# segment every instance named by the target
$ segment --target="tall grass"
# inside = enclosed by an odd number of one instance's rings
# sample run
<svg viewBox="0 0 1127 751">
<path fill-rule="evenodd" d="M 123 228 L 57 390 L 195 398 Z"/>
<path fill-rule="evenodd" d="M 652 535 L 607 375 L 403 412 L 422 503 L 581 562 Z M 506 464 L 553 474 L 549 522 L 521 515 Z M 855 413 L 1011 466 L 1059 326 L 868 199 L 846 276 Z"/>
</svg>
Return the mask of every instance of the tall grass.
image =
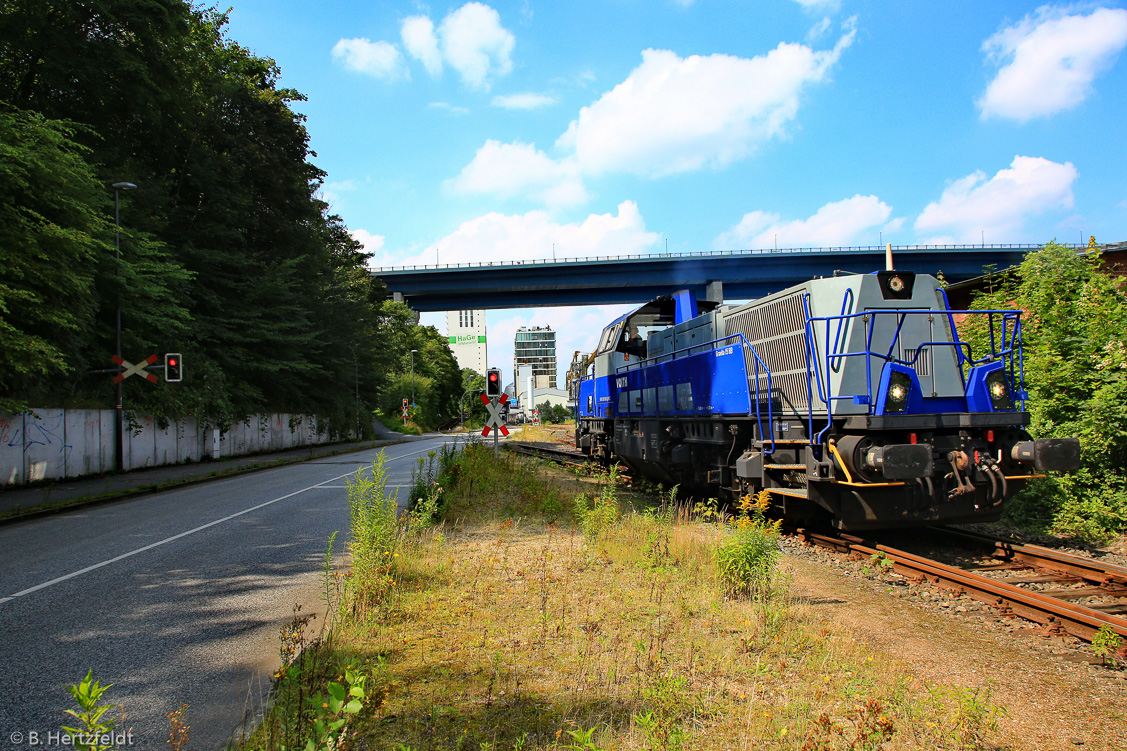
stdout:
<svg viewBox="0 0 1127 751">
<path fill-rule="evenodd" d="M 382 450 L 370 470 L 360 472 L 347 483 L 351 530 L 350 550 L 351 564 L 345 594 L 348 603 L 354 613 L 366 613 L 381 603 L 393 582 L 390 573 L 393 568 L 398 529 L 396 498 L 387 496 L 386 483 L 386 458 Z"/>
<path fill-rule="evenodd" d="M 922 685 L 885 655 L 876 655 L 793 598 L 781 577 L 777 528 L 765 521 L 766 497 L 744 499 L 736 520 L 720 521 L 710 504 L 677 504 L 674 492 L 653 504 L 614 483 L 616 472 L 600 478 L 574 477 L 524 458 L 494 455 L 485 447 L 469 445 L 443 471 L 440 455 L 418 466 L 423 481 L 444 489 L 442 513 L 423 526 L 417 507 L 408 520 L 398 520 L 382 488 L 383 462 L 350 485 L 353 567 L 344 587 L 345 621 L 329 664 L 359 664 L 364 707 L 350 718 L 336 748 L 634 751 L 773 748 L 812 751 L 852 749 L 974 748 L 994 735 L 998 710 L 986 695 Z M 353 686 L 342 669 L 327 679 L 339 689 L 307 688 L 307 697 L 335 697 L 342 712 Z"/>
</svg>

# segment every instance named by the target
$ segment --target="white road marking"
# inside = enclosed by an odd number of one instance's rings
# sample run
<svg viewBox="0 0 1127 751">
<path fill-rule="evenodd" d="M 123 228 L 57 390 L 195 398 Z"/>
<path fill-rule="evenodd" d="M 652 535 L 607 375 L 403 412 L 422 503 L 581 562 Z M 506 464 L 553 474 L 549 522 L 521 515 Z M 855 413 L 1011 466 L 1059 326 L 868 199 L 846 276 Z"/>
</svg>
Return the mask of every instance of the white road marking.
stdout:
<svg viewBox="0 0 1127 751">
<path fill-rule="evenodd" d="M 325 487 L 343 488 L 348 486 L 331 486 L 327 484 L 362 471 L 366 467 L 359 467 L 358 469 L 329 479 L 322 482 L 282 496 L 199 526 L 195 528 L 166 538 L 120 555 L 23 590 L 6 597 L 0 598 L 0 604 L 8 601 L 52 586 L 147 551 L 257 510 L 308 491 Z M 408 454 L 404 454 L 394 459 L 400 459 L 427 452 L 433 449 L 425 449 Z"/>
</svg>

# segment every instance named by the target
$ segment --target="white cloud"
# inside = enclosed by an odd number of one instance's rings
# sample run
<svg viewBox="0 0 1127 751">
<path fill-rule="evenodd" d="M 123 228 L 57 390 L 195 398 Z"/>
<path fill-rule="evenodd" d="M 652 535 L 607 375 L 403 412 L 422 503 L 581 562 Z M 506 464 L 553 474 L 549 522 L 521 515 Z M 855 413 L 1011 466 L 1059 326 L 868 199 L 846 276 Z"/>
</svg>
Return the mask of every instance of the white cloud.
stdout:
<svg viewBox="0 0 1127 751">
<path fill-rule="evenodd" d="M 422 63 L 430 75 L 436 77 L 442 73 L 442 55 L 439 50 L 437 38 L 434 31 L 434 25 L 430 18 L 425 16 L 413 16 L 404 20 L 401 29 L 401 37 L 408 54 Z"/>
<path fill-rule="evenodd" d="M 511 56 L 515 43 L 515 36 L 501 25 L 499 14 L 493 8 L 478 2 L 469 2 L 448 14 L 436 31 L 433 21 L 427 16 L 410 16 L 403 21 L 400 31 L 401 39 L 408 55 L 421 63 L 432 77 L 438 77 L 446 64 L 456 70 L 465 84 L 471 88 L 489 90 L 492 77 L 508 74 L 513 69 Z M 384 41 L 373 42 L 366 38 L 340 39 L 332 50 L 332 57 L 350 69 L 388 80 L 410 76 L 403 57 L 397 45 Z"/>
<path fill-rule="evenodd" d="M 438 30 L 438 36 L 441 40 L 443 59 L 459 73 L 464 83 L 472 88 L 488 89 L 490 76 L 508 74 L 512 69 L 511 54 L 515 44 L 515 36 L 501 26 L 499 14 L 492 7 L 476 2 L 470 2 L 446 16 Z"/>
<path fill-rule="evenodd" d="M 809 29 L 805 37 L 808 42 L 814 42 L 824 37 L 829 32 L 832 27 L 832 22 L 830 16 L 825 16 L 817 23 Z"/>
<path fill-rule="evenodd" d="M 669 50 L 645 50 L 642 64 L 623 82 L 582 111 L 556 143 L 560 149 L 573 150 L 585 174 L 597 174 L 622 171 L 655 177 L 712 166 L 719 167 L 749 155 L 762 143 L 785 134 L 785 126 L 796 117 L 804 88 L 823 79 L 855 37 L 851 28 L 830 51 L 815 51 L 801 44 L 783 43 L 767 54 L 748 59 L 728 55 L 692 56 L 683 59 Z"/>
<path fill-rule="evenodd" d="M 473 159 L 456 178 L 447 182 L 447 188 L 461 194 L 490 194 L 505 198 L 527 195 L 550 206 L 574 206 L 587 201 L 587 194 L 579 177 L 575 160 L 555 160 L 529 144 L 520 143 L 504 144 L 490 139 L 478 151 Z"/>
<path fill-rule="evenodd" d="M 756 249 L 777 247 L 824 247 L 847 246 L 877 234 L 877 228 L 887 223 L 892 209 L 875 196 L 857 196 L 824 205 L 812 216 L 804 220 L 782 221 L 778 215 L 761 211 L 747 213 L 735 227 L 719 236 L 714 244 L 719 249 Z M 886 225 L 892 231 L 899 228 L 904 220 L 894 220 Z"/>
<path fill-rule="evenodd" d="M 322 200 L 332 205 L 336 204 L 341 199 L 343 194 L 357 190 L 361 186 L 357 180 L 349 179 L 350 180 L 336 181 L 323 183 L 318 191 Z"/>
<path fill-rule="evenodd" d="M 1117 56 L 1127 44 L 1127 10 L 1100 8 L 1087 15 L 1068 15 L 1066 9 L 1043 5 L 1032 15 L 1012 26 L 1004 28 L 985 41 L 982 48 L 990 60 L 1003 65 L 977 103 L 983 118 L 1000 117 L 1025 122 L 1033 118 L 1047 116 L 1076 107 L 1091 94 L 1096 75 L 1112 66 Z"/>
<path fill-rule="evenodd" d="M 393 80 L 409 75 L 397 46 L 383 41 L 374 42 L 366 38 L 355 38 L 351 39 L 340 39 L 331 50 L 333 59 L 352 70 L 386 80 Z"/>
<path fill-rule="evenodd" d="M 456 115 L 464 115 L 469 114 L 470 110 L 464 107 L 453 105 L 449 103 L 440 101 L 436 101 L 428 104 L 428 107 L 436 109 L 444 110 Z"/>
<path fill-rule="evenodd" d="M 845 23 L 847 30 L 831 51 L 815 51 L 800 44 L 782 44 L 765 55 L 749 59 L 723 55 L 680 57 L 671 51 L 645 50 L 642 63 L 624 81 L 581 112 L 555 144 L 564 157 L 556 159 L 528 144 L 487 142 L 457 178 L 449 182 L 452 188 L 465 193 L 527 194 L 552 205 L 577 204 L 587 199 L 582 177 L 617 172 L 630 172 L 653 178 L 711 166 L 720 167 L 749 154 L 761 143 L 784 134 L 785 125 L 796 116 L 801 92 L 809 84 L 823 80 L 855 36 L 853 19 Z M 505 97 L 496 97 L 494 105 L 505 103 Z"/>
<path fill-rule="evenodd" d="M 379 235 L 375 235 L 363 229 L 350 230 L 351 237 L 362 245 L 366 253 L 377 253 L 382 250 L 385 242 L 385 236 Z"/>
<path fill-rule="evenodd" d="M 1071 187 L 1079 173 L 1070 161 L 1062 164 L 1038 157 L 1019 156 L 1015 157 L 1008 169 L 1001 169 L 989 180 L 984 172 L 978 171 L 957 180 L 944 190 L 939 200 L 929 204 L 915 221 L 916 231 L 945 231 L 944 235 L 927 239 L 928 244 L 942 244 L 941 241 L 969 243 L 976 243 L 985 237 L 992 242 L 1020 242 L 1025 217 L 1055 208 L 1072 208 L 1074 200 Z"/>
<path fill-rule="evenodd" d="M 840 0 L 794 0 L 805 10 L 809 12 L 834 12 L 839 8 Z"/>
<path fill-rule="evenodd" d="M 552 105 L 557 101 L 554 97 L 531 92 L 518 94 L 493 96 L 492 106 L 505 109 L 530 110 Z"/>
<path fill-rule="evenodd" d="M 617 208 L 617 214 L 591 214 L 581 223 L 557 223 L 547 211 L 534 211 L 518 215 L 509 215 L 493 212 L 463 223 L 457 230 L 415 254 L 406 257 L 401 253 L 384 253 L 375 265 L 385 267 L 426 263 L 435 264 L 436 251 L 441 264 L 460 264 L 552 259 L 554 246 L 556 259 L 643 253 L 658 249 L 659 234 L 646 231 L 644 221 L 634 201 L 623 201 Z"/>
</svg>

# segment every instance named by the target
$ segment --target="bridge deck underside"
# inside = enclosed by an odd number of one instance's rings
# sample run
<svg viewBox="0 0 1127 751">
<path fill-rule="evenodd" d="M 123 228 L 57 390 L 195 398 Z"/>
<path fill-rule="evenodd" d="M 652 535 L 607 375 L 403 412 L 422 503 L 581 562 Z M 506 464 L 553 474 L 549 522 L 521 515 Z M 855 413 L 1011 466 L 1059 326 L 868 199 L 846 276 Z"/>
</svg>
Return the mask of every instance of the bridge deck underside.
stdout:
<svg viewBox="0 0 1127 751">
<path fill-rule="evenodd" d="M 561 262 L 508 263 L 489 266 L 417 268 L 375 271 L 391 292 L 402 296 L 412 309 L 423 312 L 469 309 L 490 309 L 646 302 L 656 296 L 687 288 L 706 299 L 709 282 L 722 282 L 725 300 L 755 299 L 816 277 L 833 275 L 837 271 L 867 273 L 885 268 L 884 249 L 871 250 L 788 253 L 784 252 L 672 258 L 656 256 L 639 258 Z M 983 274 L 984 267 L 1004 268 L 1018 264 L 1033 246 L 996 248 L 988 246 L 971 248 L 894 249 L 894 265 L 897 270 L 931 274 L 941 273 L 951 284 Z"/>
</svg>

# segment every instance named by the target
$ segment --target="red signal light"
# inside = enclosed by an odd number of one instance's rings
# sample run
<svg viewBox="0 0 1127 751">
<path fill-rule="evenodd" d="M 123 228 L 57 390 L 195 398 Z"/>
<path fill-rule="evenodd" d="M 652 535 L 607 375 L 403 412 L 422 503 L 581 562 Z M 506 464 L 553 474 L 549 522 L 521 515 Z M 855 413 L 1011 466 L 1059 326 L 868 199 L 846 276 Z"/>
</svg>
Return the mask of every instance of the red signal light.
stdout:
<svg viewBox="0 0 1127 751">
<path fill-rule="evenodd" d="M 180 382 L 183 376 L 182 371 L 182 366 L 179 353 L 165 353 L 165 380 L 168 382 Z"/>
<path fill-rule="evenodd" d="M 500 397 L 502 392 L 501 381 L 501 374 L 499 369 L 489 369 L 487 372 L 486 396 L 490 398 L 495 398 Z"/>
</svg>

